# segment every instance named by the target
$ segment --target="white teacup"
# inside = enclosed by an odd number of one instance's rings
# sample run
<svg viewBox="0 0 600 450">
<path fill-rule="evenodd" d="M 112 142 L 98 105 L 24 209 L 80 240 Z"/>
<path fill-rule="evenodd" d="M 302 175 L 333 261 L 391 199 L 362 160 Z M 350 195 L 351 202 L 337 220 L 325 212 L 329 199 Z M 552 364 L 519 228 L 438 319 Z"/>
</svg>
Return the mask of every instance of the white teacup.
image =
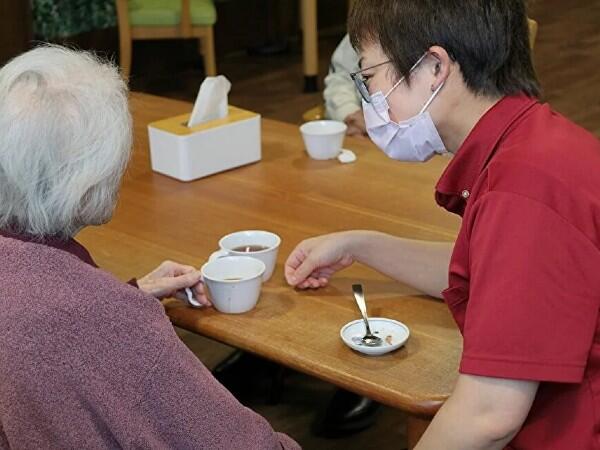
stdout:
<svg viewBox="0 0 600 450">
<path fill-rule="evenodd" d="M 340 121 L 328 120 L 319 120 L 305 123 L 300 128 L 307 152 L 312 159 L 323 160 L 336 158 L 342 150 L 343 141 L 347 129 L 347 125 Z"/>
<path fill-rule="evenodd" d="M 266 269 L 263 275 L 263 281 L 268 281 L 271 277 L 275 268 L 279 247 L 282 239 L 277 235 L 268 231 L 252 230 L 235 232 L 227 235 L 220 239 L 219 244 L 220 250 L 214 253 L 210 256 L 209 260 L 213 260 L 230 256 L 248 256 L 261 260 L 265 265 Z"/>
<path fill-rule="evenodd" d="M 245 256 L 246 257 L 232 257 L 217 259 L 208 262 L 202 266 L 201 271 L 203 279 L 209 298 L 216 309 L 222 313 L 237 314 L 244 313 L 253 309 L 257 304 L 260 294 L 262 282 L 262 276 L 265 270 L 265 266 L 263 262 L 257 259 Z"/>
</svg>

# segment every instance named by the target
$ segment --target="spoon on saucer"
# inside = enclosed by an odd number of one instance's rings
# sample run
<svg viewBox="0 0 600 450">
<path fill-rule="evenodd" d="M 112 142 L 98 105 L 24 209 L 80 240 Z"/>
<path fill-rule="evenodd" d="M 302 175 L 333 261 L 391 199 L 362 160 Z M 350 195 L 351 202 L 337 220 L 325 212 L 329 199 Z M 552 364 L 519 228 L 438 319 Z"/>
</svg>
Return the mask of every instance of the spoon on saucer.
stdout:
<svg viewBox="0 0 600 450">
<path fill-rule="evenodd" d="M 372 334 L 369 324 L 367 314 L 366 303 L 364 297 L 363 286 L 360 284 L 353 284 L 352 288 L 355 299 L 365 324 L 366 330 L 365 336 L 361 339 L 357 338 L 360 344 L 371 347 L 381 346 L 383 342 L 382 339 Z"/>
</svg>

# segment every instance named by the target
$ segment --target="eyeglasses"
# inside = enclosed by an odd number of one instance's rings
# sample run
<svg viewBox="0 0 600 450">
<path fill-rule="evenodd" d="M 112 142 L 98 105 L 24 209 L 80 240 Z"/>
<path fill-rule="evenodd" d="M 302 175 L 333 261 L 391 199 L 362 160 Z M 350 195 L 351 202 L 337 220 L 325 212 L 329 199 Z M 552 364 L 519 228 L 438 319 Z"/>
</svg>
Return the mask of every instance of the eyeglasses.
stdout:
<svg viewBox="0 0 600 450">
<path fill-rule="evenodd" d="M 376 68 L 391 62 L 391 60 L 388 60 L 381 63 L 365 68 L 353 73 L 350 73 L 350 76 L 354 83 L 358 91 L 361 95 L 364 101 L 371 104 L 371 98 L 366 81 L 361 75 L 364 71 Z"/>
<path fill-rule="evenodd" d="M 361 75 L 362 72 L 387 64 L 391 62 L 391 60 L 388 60 L 381 63 L 365 68 L 353 73 L 350 73 L 350 76 L 354 83 L 357 89 L 366 103 L 371 103 L 371 96 L 365 79 Z M 419 65 L 428 54 L 426 51 L 414 64 L 410 69 L 409 72 L 410 73 Z M 404 81 L 405 77 L 401 77 L 398 81 L 390 90 L 388 94 L 399 85 Z"/>
</svg>

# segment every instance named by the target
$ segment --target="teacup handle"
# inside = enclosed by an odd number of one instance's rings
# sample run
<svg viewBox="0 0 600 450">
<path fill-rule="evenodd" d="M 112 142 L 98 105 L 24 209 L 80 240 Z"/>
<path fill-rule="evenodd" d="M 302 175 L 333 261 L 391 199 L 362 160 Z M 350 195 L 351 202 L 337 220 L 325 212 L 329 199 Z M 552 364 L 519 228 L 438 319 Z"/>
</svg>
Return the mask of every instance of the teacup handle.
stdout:
<svg viewBox="0 0 600 450">
<path fill-rule="evenodd" d="M 208 258 L 209 262 L 215 261 L 214 260 L 230 256 L 230 253 L 226 250 L 221 249 L 221 250 L 216 251 L 210 255 L 209 260 Z"/>
<path fill-rule="evenodd" d="M 185 292 L 187 297 L 187 303 L 191 306 L 197 308 L 201 308 L 204 306 L 196 300 L 191 289 L 189 288 L 185 288 Z M 218 259 L 230 256 L 226 250 L 218 250 L 211 254 L 208 260 L 209 262 Z"/>
<path fill-rule="evenodd" d="M 191 306 L 197 308 L 201 308 L 204 306 L 196 300 L 191 289 L 189 288 L 185 288 L 185 292 L 187 297 L 187 303 Z M 209 256 L 209 261 L 213 261 L 217 259 L 222 258 L 229 256 L 228 252 L 224 250 L 218 250 Z"/>
<path fill-rule="evenodd" d="M 202 308 L 205 306 L 204 305 L 198 302 L 195 297 L 191 289 L 191 288 L 188 287 L 184 289 L 187 297 L 187 303 L 191 306 L 195 308 Z M 204 282 L 204 279 L 202 275 L 201 278 L 201 282 Z"/>
</svg>

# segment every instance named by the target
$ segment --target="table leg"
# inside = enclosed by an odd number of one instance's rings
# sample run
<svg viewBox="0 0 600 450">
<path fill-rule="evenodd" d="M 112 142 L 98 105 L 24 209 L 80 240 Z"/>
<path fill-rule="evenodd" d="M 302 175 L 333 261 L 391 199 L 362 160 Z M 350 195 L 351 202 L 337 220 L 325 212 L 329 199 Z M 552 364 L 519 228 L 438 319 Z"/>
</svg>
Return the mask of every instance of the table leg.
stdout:
<svg viewBox="0 0 600 450">
<path fill-rule="evenodd" d="M 427 428 L 432 421 L 428 419 L 423 419 L 410 415 L 407 418 L 407 430 L 408 450 L 414 449 L 416 445 Z"/>
<path fill-rule="evenodd" d="M 318 39 L 317 16 L 317 0 L 301 0 L 302 14 L 303 52 L 304 88 L 304 92 L 314 92 L 318 91 Z"/>
</svg>

